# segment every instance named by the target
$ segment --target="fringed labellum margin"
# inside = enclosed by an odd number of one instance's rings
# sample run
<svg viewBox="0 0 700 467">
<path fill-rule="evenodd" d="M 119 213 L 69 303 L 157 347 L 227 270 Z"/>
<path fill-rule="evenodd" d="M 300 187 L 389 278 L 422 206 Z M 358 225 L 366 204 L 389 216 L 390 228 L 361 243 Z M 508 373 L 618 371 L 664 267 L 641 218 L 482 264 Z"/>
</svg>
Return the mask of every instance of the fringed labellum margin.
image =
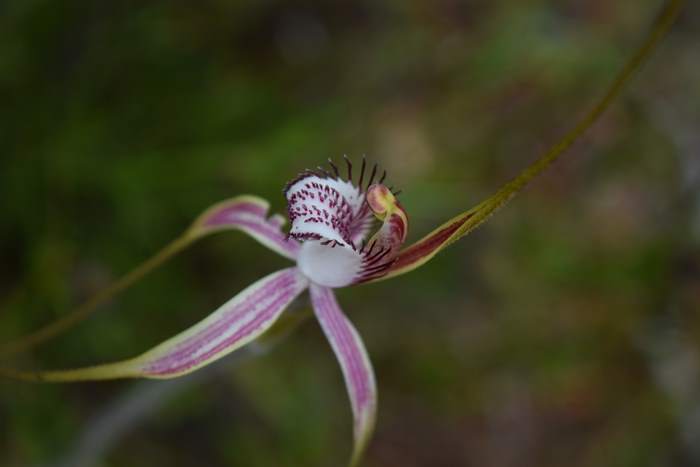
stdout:
<svg viewBox="0 0 700 467">
<path fill-rule="evenodd" d="M 358 174 L 357 185 L 353 184 L 353 165 L 347 160 L 347 178 L 341 177 L 339 169 L 330 161 L 330 170 L 307 171 L 288 184 L 284 193 L 288 203 L 288 213 L 291 224 L 290 237 L 303 241 L 298 258 L 299 269 L 314 283 L 328 287 L 335 288 L 361 283 L 381 276 L 389 270 L 406 238 L 408 227 L 408 218 L 392 190 L 384 185 L 385 171 L 376 183 L 377 169 L 376 164 L 368 175 L 364 158 Z M 377 220 L 382 224 L 373 236 L 368 238 L 371 228 Z"/>
</svg>

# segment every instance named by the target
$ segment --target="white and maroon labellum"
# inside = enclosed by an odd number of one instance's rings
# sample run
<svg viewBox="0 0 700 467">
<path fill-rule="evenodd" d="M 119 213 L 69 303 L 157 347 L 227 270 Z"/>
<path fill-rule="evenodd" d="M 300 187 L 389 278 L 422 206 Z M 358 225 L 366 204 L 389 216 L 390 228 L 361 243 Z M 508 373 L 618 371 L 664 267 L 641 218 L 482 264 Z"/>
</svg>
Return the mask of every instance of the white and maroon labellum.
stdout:
<svg viewBox="0 0 700 467">
<path fill-rule="evenodd" d="M 367 177 L 365 158 L 354 182 L 352 165 L 346 157 L 347 177 L 342 177 L 336 165 L 329 161 L 330 171 L 320 168 L 316 171 L 307 171 L 288 184 L 285 190 L 291 226 L 289 236 L 303 241 L 298 258 L 298 267 L 312 282 L 329 287 L 341 287 L 379 277 L 392 265 L 407 233 L 407 217 L 391 189 L 383 184 L 386 172 L 375 182 L 377 167 L 376 163 Z M 374 235 L 368 238 L 370 231 L 376 220 L 383 222 Z"/>
</svg>

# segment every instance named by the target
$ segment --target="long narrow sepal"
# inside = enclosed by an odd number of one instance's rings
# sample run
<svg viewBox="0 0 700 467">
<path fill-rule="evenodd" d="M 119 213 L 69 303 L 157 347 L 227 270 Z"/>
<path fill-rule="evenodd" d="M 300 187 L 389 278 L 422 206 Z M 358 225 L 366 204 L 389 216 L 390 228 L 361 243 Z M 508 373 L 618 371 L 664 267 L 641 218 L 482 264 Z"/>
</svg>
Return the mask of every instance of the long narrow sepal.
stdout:
<svg viewBox="0 0 700 467">
<path fill-rule="evenodd" d="M 359 461 L 373 432 L 376 417 L 377 397 L 376 384 L 373 370 L 367 353 L 359 334 L 340 308 L 332 290 L 312 283 L 310 289 L 312 304 L 315 314 L 339 361 L 346 384 L 351 403 L 354 420 L 354 447 L 350 465 L 355 466 Z"/>
<path fill-rule="evenodd" d="M 82 305 L 55 321 L 23 337 L 0 345 L 0 356 L 6 356 L 32 348 L 66 331 L 91 315 L 103 304 L 141 279 L 147 274 L 152 271 L 196 241 L 208 235 L 224 230 L 241 230 L 285 257 L 295 260 L 300 246 L 295 240 L 286 238 L 281 229 L 285 219 L 277 214 L 267 218 L 269 204 L 264 199 L 249 195 L 243 195 L 215 204 L 198 217 L 183 235 L 164 247 L 156 254 L 103 290 L 99 292 Z"/>
<path fill-rule="evenodd" d="M 361 282 L 369 283 L 397 276 L 415 269 L 424 264 L 449 245 L 483 224 L 494 213 L 504 205 L 553 163 L 593 125 L 619 95 L 635 73 L 650 55 L 672 26 L 684 6 L 685 0 L 669 0 L 661 13 L 647 38 L 618 74 L 606 92 L 578 124 L 544 154 L 493 195 L 475 207 L 454 217 L 417 242 L 399 252 L 396 260 L 384 275 Z"/>
<path fill-rule="evenodd" d="M 0 374 L 30 381 L 61 382 L 141 377 L 157 379 L 167 379 L 187 374 L 219 359 L 259 337 L 272 326 L 285 309 L 308 285 L 308 280 L 293 267 L 272 274 L 258 281 L 241 292 L 199 323 L 136 358 L 108 364 L 76 369 L 56 371 L 24 372 L 9 370 L 0 370 Z"/>
</svg>

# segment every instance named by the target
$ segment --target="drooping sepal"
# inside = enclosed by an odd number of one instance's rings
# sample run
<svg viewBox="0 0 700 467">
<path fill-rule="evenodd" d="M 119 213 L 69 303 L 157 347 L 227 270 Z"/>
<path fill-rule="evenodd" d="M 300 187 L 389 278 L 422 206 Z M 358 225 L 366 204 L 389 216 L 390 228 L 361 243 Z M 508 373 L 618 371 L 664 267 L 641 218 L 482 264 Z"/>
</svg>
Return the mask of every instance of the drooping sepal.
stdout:
<svg viewBox="0 0 700 467">
<path fill-rule="evenodd" d="M 90 367 L 68 370 L 32 372 L 15 372 L 11 375 L 26 380 L 53 382 L 60 382 L 140 377 L 158 379 L 166 379 L 184 375 L 215 361 L 256 339 L 271 327 L 286 308 L 308 285 L 308 280 L 293 267 L 272 274 L 254 283 L 197 324 L 139 356 L 128 360 Z"/>
<path fill-rule="evenodd" d="M 317 318 L 340 364 L 349 396 L 354 420 L 354 446 L 350 466 L 356 465 L 360 460 L 372 435 L 376 418 L 377 400 L 377 389 L 373 369 L 364 345 L 358 333 L 339 306 L 332 290 L 312 283 L 310 289 L 312 305 Z"/>
</svg>

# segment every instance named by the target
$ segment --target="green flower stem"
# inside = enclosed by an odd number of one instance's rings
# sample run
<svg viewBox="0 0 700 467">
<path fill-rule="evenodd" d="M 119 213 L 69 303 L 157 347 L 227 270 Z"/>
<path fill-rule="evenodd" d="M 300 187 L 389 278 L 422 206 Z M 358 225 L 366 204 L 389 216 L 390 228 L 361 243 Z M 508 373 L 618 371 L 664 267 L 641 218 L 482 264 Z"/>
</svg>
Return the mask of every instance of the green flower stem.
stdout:
<svg viewBox="0 0 700 467">
<path fill-rule="evenodd" d="M 486 221 L 493 213 L 504 205 L 555 161 L 587 131 L 593 126 L 619 95 L 666 34 L 675 21 L 683 7 L 685 0 L 670 0 L 666 4 L 646 40 L 629 60 L 613 81 L 608 90 L 596 104 L 572 130 L 534 162 L 492 196 L 468 212 L 473 214 L 455 234 L 448 244 L 462 237 Z"/>
<path fill-rule="evenodd" d="M 435 255 L 451 244 L 480 226 L 554 162 L 588 130 L 594 125 L 628 84 L 635 73 L 648 58 L 676 20 L 686 0 L 669 0 L 661 12 L 646 39 L 617 75 L 608 89 L 587 114 L 558 142 L 512 180 L 506 184 L 493 195 L 471 209 L 459 214 L 441 225 L 418 241 L 399 252 L 395 265 L 384 275 L 362 282 L 367 283 L 377 282 L 401 275 L 416 269 L 432 259 Z"/>
</svg>

